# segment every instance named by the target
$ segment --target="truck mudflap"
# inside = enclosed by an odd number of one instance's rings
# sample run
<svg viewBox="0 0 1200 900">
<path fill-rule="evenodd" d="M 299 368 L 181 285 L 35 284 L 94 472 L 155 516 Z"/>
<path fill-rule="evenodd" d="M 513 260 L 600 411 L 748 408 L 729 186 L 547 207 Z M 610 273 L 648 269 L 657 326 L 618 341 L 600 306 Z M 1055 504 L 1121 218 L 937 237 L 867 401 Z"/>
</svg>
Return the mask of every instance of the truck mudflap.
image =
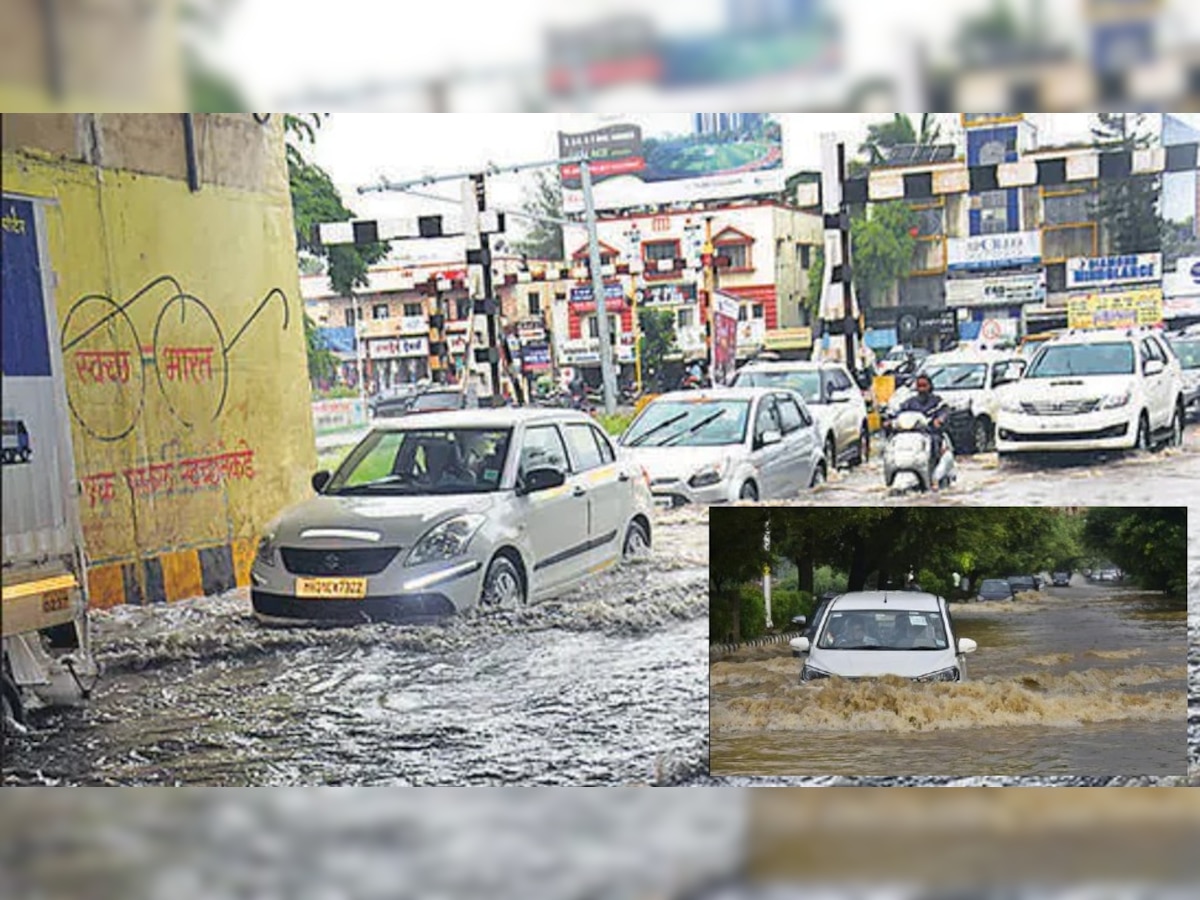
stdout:
<svg viewBox="0 0 1200 900">
<path fill-rule="evenodd" d="M 2 596 L 2 626 L 5 673 L 25 696 L 31 695 L 44 705 L 77 705 L 85 700 L 100 672 L 91 655 L 87 625 L 85 596 L 75 576 L 67 573 L 39 579 L 4 585 Z"/>
</svg>

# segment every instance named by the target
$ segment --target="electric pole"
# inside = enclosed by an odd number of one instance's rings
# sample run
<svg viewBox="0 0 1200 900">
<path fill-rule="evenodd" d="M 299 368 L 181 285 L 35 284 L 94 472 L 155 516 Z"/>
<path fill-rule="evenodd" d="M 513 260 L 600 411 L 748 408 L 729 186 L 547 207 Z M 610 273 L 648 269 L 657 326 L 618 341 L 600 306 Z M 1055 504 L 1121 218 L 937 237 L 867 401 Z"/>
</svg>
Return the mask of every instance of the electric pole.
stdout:
<svg viewBox="0 0 1200 900">
<path fill-rule="evenodd" d="M 580 163 L 581 177 L 589 250 L 589 266 L 598 319 L 598 333 L 605 414 L 614 415 L 616 407 L 616 390 L 613 363 L 615 344 L 610 342 L 607 302 L 596 223 L 596 219 L 589 159 L 583 159 Z"/>
</svg>

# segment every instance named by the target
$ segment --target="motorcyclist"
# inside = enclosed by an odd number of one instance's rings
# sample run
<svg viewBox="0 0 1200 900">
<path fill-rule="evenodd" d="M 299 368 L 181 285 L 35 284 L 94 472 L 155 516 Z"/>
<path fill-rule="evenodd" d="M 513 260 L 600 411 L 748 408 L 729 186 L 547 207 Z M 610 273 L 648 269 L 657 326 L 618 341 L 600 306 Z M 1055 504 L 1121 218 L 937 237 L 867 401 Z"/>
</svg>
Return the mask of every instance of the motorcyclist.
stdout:
<svg viewBox="0 0 1200 900">
<path fill-rule="evenodd" d="M 933 392 L 932 381 L 928 374 L 922 373 L 917 376 L 915 383 L 916 393 L 904 401 L 897 411 L 898 413 L 911 411 L 920 413 L 926 417 L 929 422 L 929 427 L 931 454 L 931 468 L 936 466 L 942 451 L 942 437 L 941 432 L 946 423 L 947 415 L 942 398 Z M 937 487 L 935 483 L 930 489 L 936 491 Z"/>
</svg>

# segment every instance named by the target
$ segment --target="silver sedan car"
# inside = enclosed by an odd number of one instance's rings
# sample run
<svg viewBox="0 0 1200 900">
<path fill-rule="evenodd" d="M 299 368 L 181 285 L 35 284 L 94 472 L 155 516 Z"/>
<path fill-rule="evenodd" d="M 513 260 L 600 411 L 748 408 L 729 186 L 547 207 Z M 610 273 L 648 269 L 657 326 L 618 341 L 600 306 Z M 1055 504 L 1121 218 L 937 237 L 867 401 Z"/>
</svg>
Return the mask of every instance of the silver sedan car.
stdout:
<svg viewBox="0 0 1200 900">
<path fill-rule="evenodd" d="M 319 471 L 312 479 L 317 495 L 285 511 L 267 527 L 252 568 L 252 604 L 258 620 L 270 624 L 430 620 L 480 607 L 507 608 L 563 592 L 590 574 L 649 551 L 651 502 L 647 475 L 639 465 L 619 455 L 606 434 L 586 415 L 572 410 L 530 409 L 478 409 L 428 414 L 378 426 L 355 447 L 334 474 Z"/>
<path fill-rule="evenodd" d="M 790 497 L 825 480 L 827 474 L 820 433 L 802 397 L 791 390 L 759 387 L 670 392 L 650 402 L 621 437 L 622 447 L 649 472 L 655 504 L 668 508 L 689 503 L 708 504 Z"/>
</svg>

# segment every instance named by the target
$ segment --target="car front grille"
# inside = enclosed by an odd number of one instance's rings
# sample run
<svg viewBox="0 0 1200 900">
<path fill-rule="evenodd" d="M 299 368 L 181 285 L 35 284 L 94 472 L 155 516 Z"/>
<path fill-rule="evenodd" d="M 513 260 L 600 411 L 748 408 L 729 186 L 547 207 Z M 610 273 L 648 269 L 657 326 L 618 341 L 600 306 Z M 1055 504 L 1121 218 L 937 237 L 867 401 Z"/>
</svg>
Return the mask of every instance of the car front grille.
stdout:
<svg viewBox="0 0 1200 900">
<path fill-rule="evenodd" d="M 1050 444 L 1061 441 L 1081 441 L 1124 437 L 1128 431 L 1128 426 L 1125 422 L 1107 428 L 1089 431 L 1023 433 L 1004 429 L 1000 430 L 1000 439 L 1018 442 L 1043 443 Z"/>
<path fill-rule="evenodd" d="M 284 566 L 288 572 L 298 575 L 332 577 L 342 576 L 355 577 L 375 575 L 385 570 L 399 552 L 401 547 L 387 547 L 352 549 L 312 549 L 283 547 L 280 551 Z"/>
<path fill-rule="evenodd" d="M 1023 411 L 1027 414 L 1039 416 L 1055 416 L 1078 415 L 1092 412 L 1098 409 L 1100 405 L 1100 399 L 1095 399 L 1033 402 L 1027 401 L 1021 403 Z"/>
<path fill-rule="evenodd" d="M 680 479 L 671 477 L 673 478 L 656 478 L 651 481 L 651 487 L 663 487 L 676 484 L 680 481 Z"/>
</svg>

